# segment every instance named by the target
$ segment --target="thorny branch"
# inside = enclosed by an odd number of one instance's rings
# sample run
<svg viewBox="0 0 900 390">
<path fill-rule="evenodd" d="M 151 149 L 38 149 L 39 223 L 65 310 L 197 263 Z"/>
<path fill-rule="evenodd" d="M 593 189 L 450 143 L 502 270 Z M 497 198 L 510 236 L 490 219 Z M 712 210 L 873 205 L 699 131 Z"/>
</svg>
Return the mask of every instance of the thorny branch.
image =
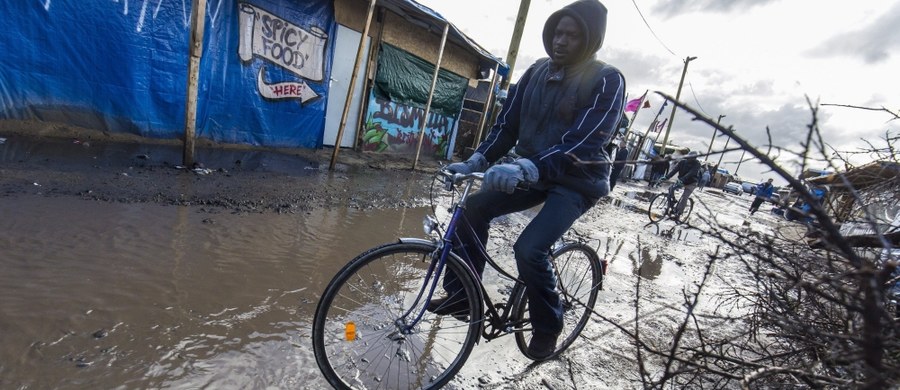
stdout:
<svg viewBox="0 0 900 390">
<path fill-rule="evenodd" d="M 757 388 L 764 387 L 881 389 L 900 385 L 900 318 L 890 290 L 900 278 L 893 241 L 885 234 L 885 222 L 897 216 L 880 214 L 873 206 L 887 201 L 900 214 L 900 174 L 875 177 L 869 188 L 856 188 L 855 182 L 843 174 L 834 182 L 853 206 L 855 221 L 875 232 L 878 248 L 863 248 L 843 234 L 840 225 L 816 199 L 805 182 L 789 173 L 770 157 L 772 150 L 787 151 L 800 158 L 802 169 L 812 161 L 826 162 L 837 171 L 833 158 L 860 153 L 873 154 L 896 171 L 900 165 L 897 142 L 900 137 L 888 132 L 878 145 L 866 140 L 869 149 L 842 153 L 825 143 L 818 128 L 818 105 L 808 100 L 812 118 L 799 150 L 791 150 L 773 146 L 772 131 L 767 127 L 768 144 L 765 153 L 736 134 L 731 127 L 724 127 L 661 92 L 667 100 L 732 139 L 742 149 L 787 181 L 797 198 L 811 205 L 805 238 L 779 232 L 768 235 L 720 225 L 713 219 L 699 217 L 691 227 L 720 243 L 715 253 L 710 254 L 704 275 L 691 292 L 685 292 L 683 306 L 677 309 L 682 317 L 666 346 L 657 346 L 642 339 L 647 334 L 639 305 L 641 292 L 640 277 L 637 281 L 634 328 L 629 329 L 595 312 L 600 319 L 611 324 L 634 341 L 641 384 L 645 388 Z M 711 298 L 717 301 L 712 314 L 698 311 L 705 287 L 715 275 L 714 263 L 732 263 L 746 271 L 741 276 L 726 283 L 727 289 Z M 896 120 L 900 116 L 891 110 L 828 104 L 835 106 L 887 112 Z M 654 379 L 653 368 L 658 366 L 661 374 Z M 844 169 L 853 166 L 844 158 Z M 811 245 L 815 236 L 821 245 Z"/>
</svg>

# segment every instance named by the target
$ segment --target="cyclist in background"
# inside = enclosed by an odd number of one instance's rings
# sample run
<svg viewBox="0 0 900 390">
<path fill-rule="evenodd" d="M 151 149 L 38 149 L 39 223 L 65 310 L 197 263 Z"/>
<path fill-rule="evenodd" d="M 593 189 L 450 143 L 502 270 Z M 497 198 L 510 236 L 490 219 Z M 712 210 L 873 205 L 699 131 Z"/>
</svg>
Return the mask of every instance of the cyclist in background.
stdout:
<svg viewBox="0 0 900 390">
<path fill-rule="evenodd" d="M 697 158 L 698 153 L 694 151 L 690 151 L 686 156 L 677 163 L 670 173 L 665 176 L 663 180 L 666 180 L 678 173 L 678 178 L 674 186 L 680 187 L 684 185 L 684 189 L 675 209 L 675 219 L 677 222 L 685 207 L 688 199 L 696 187 L 700 177 L 701 164 Z"/>
<path fill-rule="evenodd" d="M 539 60 L 527 70 L 510 92 L 488 136 L 468 160 L 448 165 L 447 170 L 463 174 L 486 170 L 481 190 L 468 198 L 464 215 L 465 222 L 457 231 L 456 251 L 473 264 L 480 277 L 487 263 L 481 252 L 480 243 L 487 243 L 490 223 L 494 218 L 543 204 L 542 208 L 519 236 L 513 247 L 519 276 L 526 286 L 533 336 L 527 350 L 530 357 L 536 360 L 545 360 L 555 352 L 557 339 L 563 327 L 563 309 L 549 256 L 552 246 L 578 218 L 609 192 L 610 157 L 604 149 L 617 129 L 624 107 L 625 80 L 619 70 L 593 58 L 602 45 L 606 27 L 607 9 L 598 0 L 579 0 L 553 13 L 545 23 L 542 36 L 545 49 L 551 58 Z M 445 278 L 446 297 L 431 300 L 427 310 L 442 315 L 448 315 L 458 311 L 466 304 L 456 275 L 448 272 Z M 488 166 L 506 155 L 513 147 L 520 158 L 511 163 Z M 529 184 L 528 191 L 516 188 L 520 182 Z"/>
</svg>

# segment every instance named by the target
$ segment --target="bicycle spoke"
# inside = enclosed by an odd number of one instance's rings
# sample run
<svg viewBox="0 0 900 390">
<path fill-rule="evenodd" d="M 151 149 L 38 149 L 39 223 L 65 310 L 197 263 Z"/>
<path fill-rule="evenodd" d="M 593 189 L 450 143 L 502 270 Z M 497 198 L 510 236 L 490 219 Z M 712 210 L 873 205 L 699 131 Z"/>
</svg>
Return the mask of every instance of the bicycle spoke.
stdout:
<svg viewBox="0 0 900 390">
<path fill-rule="evenodd" d="M 451 316 L 440 316 L 422 311 L 426 301 L 422 288 L 429 288 L 425 280 L 434 248 L 428 245 L 399 243 L 389 244 L 361 255 L 337 275 L 323 296 L 314 321 L 313 336 L 317 362 L 333 386 L 340 388 L 429 388 L 442 386 L 458 371 L 480 334 L 480 313 L 465 313 L 477 323 L 461 322 Z M 471 279 L 461 280 L 467 296 L 478 297 L 477 290 Z M 447 262 L 447 271 L 465 272 L 464 265 L 457 260 Z M 348 334 L 347 324 L 351 321 L 356 325 L 355 334 Z M 410 312 L 409 318 L 400 318 Z M 438 280 L 438 286 L 444 285 Z"/>
<path fill-rule="evenodd" d="M 561 353 L 575 341 L 585 326 L 593 309 L 602 275 L 599 269 L 599 260 L 592 249 L 583 244 L 570 243 L 554 251 L 553 260 L 559 290 L 564 309 L 563 318 L 563 330 L 554 355 Z M 516 342 L 521 351 L 527 355 L 527 345 L 531 338 L 531 332 L 516 333 Z M 513 311 L 518 318 L 524 318 L 527 314 L 529 309 L 526 295 Z"/>
</svg>

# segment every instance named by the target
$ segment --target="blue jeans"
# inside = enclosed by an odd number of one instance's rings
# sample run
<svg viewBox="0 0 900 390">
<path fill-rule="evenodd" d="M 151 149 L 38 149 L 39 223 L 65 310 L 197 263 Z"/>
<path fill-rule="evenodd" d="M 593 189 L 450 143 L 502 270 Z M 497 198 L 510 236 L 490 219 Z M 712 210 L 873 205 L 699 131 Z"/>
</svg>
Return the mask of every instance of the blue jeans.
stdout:
<svg viewBox="0 0 900 390">
<path fill-rule="evenodd" d="M 496 217 L 528 209 L 543 203 L 543 207 L 522 232 L 513 246 L 519 277 L 527 287 L 531 322 L 536 333 L 558 334 L 563 328 L 563 310 L 556 286 L 557 282 L 550 260 L 549 254 L 552 246 L 572 225 L 579 217 L 598 201 L 588 198 L 573 190 L 558 186 L 544 190 L 517 190 L 512 194 L 493 191 L 479 191 L 468 198 L 462 223 L 458 225 L 455 246 L 455 251 L 472 265 L 480 277 L 485 269 L 486 261 L 482 243 L 487 243 L 490 223 Z M 461 290 L 456 277 L 452 272 L 448 272 L 444 281 L 444 287 L 451 296 Z"/>
</svg>

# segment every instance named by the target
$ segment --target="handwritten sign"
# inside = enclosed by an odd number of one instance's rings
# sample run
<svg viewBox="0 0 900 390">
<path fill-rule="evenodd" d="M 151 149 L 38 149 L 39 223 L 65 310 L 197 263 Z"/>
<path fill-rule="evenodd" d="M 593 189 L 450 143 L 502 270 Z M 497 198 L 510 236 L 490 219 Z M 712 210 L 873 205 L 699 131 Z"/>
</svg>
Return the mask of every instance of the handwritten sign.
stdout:
<svg viewBox="0 0 900 390">
<path fill-rule="evenodd" d="M 322 81 L 324 76 L 325 52 L 327 37 L 326 32 L 317 27 L 313 27 L 308 31 L 258 7 L 245 3 L 239 3 L 240 11 L 239 23 L 240 33 L 239 56 L 242 61 L 246 62 L 251 61 L 254 55 L 261 57 L 276 64 L 301 77 L 314 81 Z"/>
</svg>

